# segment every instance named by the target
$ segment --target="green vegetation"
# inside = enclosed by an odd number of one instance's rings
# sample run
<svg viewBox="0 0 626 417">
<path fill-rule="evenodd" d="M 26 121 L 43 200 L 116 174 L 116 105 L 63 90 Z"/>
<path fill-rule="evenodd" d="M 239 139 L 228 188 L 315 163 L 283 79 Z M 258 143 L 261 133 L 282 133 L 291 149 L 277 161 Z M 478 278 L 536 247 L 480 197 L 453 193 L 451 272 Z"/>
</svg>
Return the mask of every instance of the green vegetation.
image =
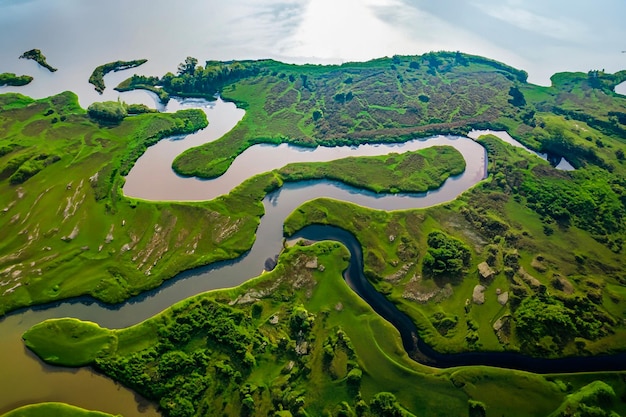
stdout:
<svg viewBox="0 0 626 417">
<path fill-rule="evenodd" d="M 557 182 L 574 190 L 580 187 L 570 178 L 585 175 L 587 168 L 571 173 L 558 171 L 491 136 L 481 138 L 481 143 L 488 149 L 491 177 L 452 203 L 423 210 L 412 210 L 387 213 L 327 199 L 318 199 L 301 206 L 284 222 L 287 236 L 308 224 L 328 224 L 344 228 L 355 235 L 363 247 L 365 274 L 380 292 L 384 293 L 416 322 L 421 337 L 437 350 L 443 352 L 457 352 L 469 350 L 510 350 L 538 356 L 588 355 L 624 350 L 626 337 L 623 318 L 626 313 L 625 293 L 613 290 L 623 285 L 624 265 L 621 249 L 614 244 L 624 235 L 623 224 L 603 239 L 573 224 L 560 224 L 527 202 L 537 195 L 518 192 L 526 181 L 538 184 Z M 593 215 L 602 215 L 603 209 L 594 209 Z M 612 204 L 607 198 L 601 204 Z"/>
<path fill-rule="evenodd" d="M 444 275 L 452 276 L 461 274 L 465 268 L 469 266 L 471 255 L 469 247 L 459 240 L 449 236 L 440 231 L 434 231 L 428 234 L 427 241 L 428 248 L 423 260 L 423 270 L 433 275 L 440 276 Z"/>
<path fill-rule="evenodd" d="M 323 242 L 309 246 L 297 245 L 284 250 L 274 270 L 235 288 L 204 293 L 178 303 L 153 318 L 131 327 L 117 330 L 95 328 L 93 324 L 64 320 L 50 320 L 29 330 L 26 336 L 31 348 L 40 355 L 73 360 L 71 352 L 85 358 L 91 355 L 91 365 L 160 404 L 164 416 L 221 415 L 358 415 L 362 416 L 465 415 L 487 409 L 491 413 L 515 416 L 547 415 L 577 397 L 575 391 L 588 392 L 585 386 L 593 382 L 617 396 L 626 393 L 626 386 L 620 377 L 608 377 L 601 374 L 567 375 L 545 377 L 522 372 L 491 368 L 470 367 L 440 371 L 422 366 L 410 360 L 402 349 L 397 332 L 347 287 L 340 275 L 348 261 L 346 248 L 334 242 Z M 72 335 L 85 334 L 74 341 L 47 343 L 65 328 Z M 604 410 L 624 411 L 625 405 L 615 402 L 600 402 Z"/>
<path fill-rule="evenodd" d="M 71 93 L 64 93 L 47 99 L 35 100 L 16 94 L 0 95 L 0 130 L 3 138 L 0 144 L 0 223 L 3 233 L 0 249 L 1 314 L 25 306 L 86 294 L 107 302 L 119 302 L 138 292 L 157 286 L 165 279 L 185 269 L 237 256 L 249 249 L 263 209 L 260 200 L 264 194 L 261 186 L 259 200 L 248 200 L 242 205 L 239 196 L 228 197 L 210 203 L 150 203 L 124 198 L 121 193 L 123 178 L 146 148 L 166 136 L 191 132 L 206 126 L 205 114 L 199 110 L 187 110 L 173 114 L 148 113 L 126 118 L 117 124 L 100 127 L 79 107 L 76 96 Z M 249 186 L 242 186 L 239 191 L 254 196 L 250 188 L 260 183 L 252 180 Z"/>
<path fill-rule="evenodd" d="M 121 102 L 108 101 L 106 102 L 95 102 L 88 107 L 87 112 L 92 119 L 104 122 L 115 123 L 121 122 L 128 114 L 128 113 L 125 107 Z"/>
<path fill-rule="evenodd" d="M 531 148 L 566 157 L 578 170 L 566 173 L 490 135 L 478 139 L 488 152 L 489 177 L 451 203 L 429 208 L 386 212 L 322 198 L 307 203 L 292 213 L 283 226 L 287 236 L 310 224 L 330 224 L 352 232 L 363 248 L 365 275 L 375 287 L 416 323 L 420 337 L 439 352 L 508 351 L 543 357 L 609 354 L 626 350 L 625 196 L 626 100 L 611 91 L 626 75 L 599 72 L 555 74 L 550 88 L 527 84 L 525 73 L 493 61 L 458 53 L 432 53 L 417 57 L 396 57 L 339 66 L 293 66 L 270 61 L 207 63 L 203 68 L 191 57 L 165 78 L 132 77 L 126 88 L 145 86 L 169 94 L 210 97 L 217 91 L 248 109 L 242 122 L 222 139 L 183 154 L 175 164 L 180 173 L 215 176 L 225 171 L 236 155 L 257 142 L 290 142 L 308 146 L 402 141 L 435 132 L 456 133 L 483 127 L 504 129 Z M 347 265 L 347 251 L 335 242 L 285 248 L 275 269 L 236 288 L 197 295 L 142 323 L 126 329 L 110 330 L 73 320 L 47 321 L 25 334 L 29 347 L 49 361 L 68 365 L 89 364 L 160 404 L 165 416 L 220 415 L 345 415 L 350 416 L 415 415 L 626 415 L 626 375 L 623 371 L 545 376 L 489 367 L 465 367 L 437 371 L 409 360 L 396 331 L 348 288 L 339 275 Z M 393 173 L 425 157 L 435 178 L 446 179 L 436 167 L 450 165 L 438 155 L 410 154 L 338 161 L 326 166 L 294 165 L 249 179 L 226 196 L 204 204 L 151 203 L 124 198 L 119 191 L 124 175 L 147 146 L 169 133 L 197 129 L 202 123 L 199 113 L 143 114 L 106 126 L 95 124 L 78 105 L 69 93 L 37 102 L 19 95 L 0 96 L 0 179 L 1 227 L 8 237 L 0 243 L 0 276 L 4 310 L 84 293 L 111 302 L 155 286 L 179 270 L 236 256 L 250 249 L 262 210 L 261 198 L 287 180 L 325 177 L 382 190 L 414 186 L 398 182 Z M 53 154 L 60 160 L 45 165 Z"/>
<path fill-rule="evenodd" d="M 51 72 L 55 72 L 58 70 L 48 64 L 46 58 L 39 49 L 33 49 L 23 53 L 19 58 L 24 59 L 29 59 L 33 60 L 43 67 L 47 69 Z"/>
<path fill-rule="evenodd" d="M 446 146 L 428 148 L 424 150 L 402 154 L 392 153 L 384 156 L 368 157 L 353 157 L 322 163 L 302 163 L 290 164 L 277 171 L 285 181 L 297 181 L 305 179 L 330 179 L 340 181 L 355 187 L 366 189 L 379 193 L 395 193 L 399 192 L 418 193 L 438 188 L 450 175 L 457 175 L 463 172 L 465 168 L 465 162 L 461 154 L 454 148 Z"/>
<path fill-rule="evenodd" d="M 106 87 L 104 81 L 104 76 L 110 72 L 114 71 L 115 72 L 128 69 L 137 67 L 147 62 L 147 59 L 139 59 L 141 60 L 124 61 L 120 61 L 120 60 L 102 65 L 97 67 L 92 73 L 89 79 L 90 84 L 94 85 L 96 91 L 102 94 Z"/>
<path fill-rule="evenodd" d="M 288 65 L 269 60 L 221 63 L 207 62 L 205 68 L 198 66 L 195 72 L 163 77 L 159 82 L 163 89 L 175 94 L 212 96 L 217 90 L 225 98 L 236 102 L 247 110 L 242 122 L 221 140 L 185 152 L 174 161 L 174 168 L 179 174 L 212 177 L 221 175 L 238 154 L 253 144 L 287 142 L 305 146 L 328 146 L 378 142 L 398 142 L 439 133 L 464 133 L 473 127 L 496 126 L 499 119 L 515 116 L 517 108 L 508 102 L 510 88 L 525 79 L 525 74 L 499 63 L 464 54 L 438 53 L 414 57 L 383 58 L 363 63 L 348 63 L 340 66 Z"/>
<path fill-rule="evenodd" d="M 344 228 L 355 235 L 363 248 L 366 275 L 380 292 L 385 294 L 416 322 L 422 338 L 438 351 L 455 352 L 478 349 L 522 351 L 526 354 L 542 356 L 587 355 L 624 350 L 625 330 L 622 322 L 626 309 L 624 293 L 608 289 L 623 285 L 624 264 L 621 252 L 613 243 L 620 238 L 601 239 L 579 227 L 557 223 L 550 217 L 545 217 L 526 201 L 532 197 L 513 192 L 514 188 L 521 190 L 524 179 L 538 183 L 571 181 L 570 176 L 584 175 L 585 169 L 572 173 L 559 172 L 537 158 L 530 159 L 520 151 L 492 137 L 483 137 L 481 142 L 489 151 L 490 178 L 452 203 L 423 210 L 412 210 L 387 213 L 332 200 L 318 199 L 301 206 L 284 222 L 287 236 L 308 224 L 329 224 Z M 440 231 L 445 232 L 447 244 L 433 243 L 433 236 L 442 236 Z"/>
<path fill-rule="evenodd" d="M 158 77 L 149 77 L 135 74 L 130 78 L 120 83 L 115 89 L 116 90 L 121 92 L 130 91 L 137 89 L 142 89 L 150 91 L 156 94 L 159 99 L 163 104 L 167 104 L 171 96 L 163 89 L 158 87 L 159 79 Z"/>
<path fill-rule="evenodd" d="M 115 417 L 110 414 L 96 411 L 90 411 L 77 407 L 61 403 L 50 402 L 46 403 L 27 405 L 19 408 L 2 415 L 2 417 L 74 417 Z"/>
<path fill-rule="evenodd" d="M 25 333 L 23 338 L 27 347 L 31 348 L 48 363 L 67 366 L 81 366 L 89 364 L 96 357 L 103 355 L 107 350 L 114 349 L 117 341 L 107 330 L 101 328 L 95 323 L 84 322 L 70 318 L 66 318 L 53 321 L 49 321 L 38 324 Z"/>
<path fill-rule="evenodd" d="M 561 407 L 549 416 L 552 417 L 563 417 L 573 415 L 607 417 L 613 417 L 619 414 L 607 410 L 616 399 L 616 395 L 612 387 L 601 381 L 594 381 L 575 392 L 567 396 Z"/>
<path fill-rule="evenodd" d="M 118 102 L 93 103 L 85 114 L 70 92 L 49 99 L 34 100 L 15 94 L 0 96 L 0 127 L 6 135 L 0 146 L 0 206 L 5 209 L 0 216 L 0 224 L 7 236 L 0 245 L 0 293 L 3 298 L 0 314 L 24 306 L 86 294 L 107 302 L 119 302 L 139 292 L 156 286 L 166 279 L 185 269 L 239 256 L 253 245 L 255 231 L 263 213 L 262 198 L 285 181 L 315 178 L 321 176 L 294 166 L 250 179 L 224 197 L 206 203 L 151 203 L 125 198 L 121 192 L 124 177 L 147 147 L 168 135 L 193 131 L 206 125 L 204 113 L 198 110 L 184 110 L 172 115 L 151 113 L 128 117 L 121 117 L 134 107 Z M 439 186 L 446 178 L 446 166 L 462 167 L 458 152 L 444 147 L 419 152 L 396 155 L 397 167 L 395 171 L 371 162 L 374 158 L 339 160 L 330 165 L 338 172 L 334 177 L 356 185 L 350 178 L 351 169 L 369 164 L 367 173 L 375 176 L 383 184 L 396 184 L 398 171 L 412 180 L 397 183 L 398 191 L 422 190 Z M 416 169 L 416 164 L 423 166 L 425 175 L 410 172 Z"/>
<path fill-rule="evenodd" d="M 33 77 L 26 75 L 17 76 L 16 74 L 12 73 L 0 73 L 0 86 L 21 86 L 29 84 L 33 79 Z"/>
</svg>

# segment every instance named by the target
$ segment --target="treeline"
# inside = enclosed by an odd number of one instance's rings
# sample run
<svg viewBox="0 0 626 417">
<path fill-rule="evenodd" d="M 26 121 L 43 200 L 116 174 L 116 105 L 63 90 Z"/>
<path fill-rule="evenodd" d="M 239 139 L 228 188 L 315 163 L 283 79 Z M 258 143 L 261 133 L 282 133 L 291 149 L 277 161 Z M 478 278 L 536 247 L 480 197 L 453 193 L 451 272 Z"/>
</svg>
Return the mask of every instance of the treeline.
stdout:
<svg viewBox="0 0 626 417">
<path fill-rule="evenodd" d="M 195 95 L 202 96 L 212 96 L 222 88 L 227 83 L 231 83 L 237 80 L 245 77 L 257 75 L 260 71 L 259 67 L 255 62 L 249 61 L 232 61 L 228 62 L 212 61 L 206 61 L 204 68 L 197 65 L 198 60 L 192 57 L 187 57 L 185 61 L 179 65 L 177 74 L 168 73 L 160 79 L 160 84 L 169 94 L 191 96 Z"/>
<path fill-rule="evenodd" d="M 97 102 L 93 103 L 89 106 L 87 111 L 89 116 L 93 119 L 105 123 L 110 123 L 115 124 L 121 122 L 126 116 L 147 113 L 153 113 L 157 111 L 143 104 L 129 104 L 119 101 L 108 101 L 104 102 Z"/>
<path fill-rule="evenodd" d="M 147 62 L 147 59 L 139 59 L 141 60 L 124 61 L 120 61 L 120 60 L 99 66 L 94 70 L 89 78 L 89 83 L 93 85 L 98 93 L 102 94 L 106 87 L 104 81 L 104 76 L 110 72 L 115 72 L 128 69 L 137 67 Z"/>
</svg>

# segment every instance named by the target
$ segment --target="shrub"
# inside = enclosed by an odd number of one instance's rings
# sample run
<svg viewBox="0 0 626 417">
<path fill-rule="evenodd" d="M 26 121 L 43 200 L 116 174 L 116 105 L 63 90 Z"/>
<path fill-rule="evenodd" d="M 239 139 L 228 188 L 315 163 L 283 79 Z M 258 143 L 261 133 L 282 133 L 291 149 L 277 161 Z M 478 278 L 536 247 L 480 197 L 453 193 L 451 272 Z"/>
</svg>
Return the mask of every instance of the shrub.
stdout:
<svg viewBox="0 0 626 417">
<path fill-rule="evenodd" d="M 108 101 L 106 102 L 98 102 L 91 104 L 88 108 L 88 113 L 90 117 L 99 121 L 114 123 L 119 123 L 129 114 L 123 104 L 119 102 Z"/>
</svg>

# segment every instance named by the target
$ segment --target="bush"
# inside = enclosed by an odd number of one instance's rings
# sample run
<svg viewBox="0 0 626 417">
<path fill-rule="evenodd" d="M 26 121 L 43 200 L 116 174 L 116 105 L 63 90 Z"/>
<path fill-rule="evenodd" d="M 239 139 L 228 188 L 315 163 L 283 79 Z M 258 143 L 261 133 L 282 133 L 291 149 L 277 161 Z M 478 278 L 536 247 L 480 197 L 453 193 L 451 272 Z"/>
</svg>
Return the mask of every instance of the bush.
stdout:
<svg viewBox="0 0 626 417">
<path fill-rule="evenodd" d="M 106 102 L 97 102 L 90 105 L 87 110 L 90 117 L 99 121 L 113 123 L 119 123 L 129 114 L 123 104 L 119 102 L 108 101 Z"/>
<path fill-rule="evenodd" d="M 464 267 L 468 266 L 471 258 L 470 248 L 459 240 L 449 236 L 442 232 L 438 231 L 429 233 L 427 241 L 429 247 L 427 252 L 424 257 L 423 265 L 426 270 L 436 275 L 451 274 L 455 275 L 461 273 Z"/>
</svg>

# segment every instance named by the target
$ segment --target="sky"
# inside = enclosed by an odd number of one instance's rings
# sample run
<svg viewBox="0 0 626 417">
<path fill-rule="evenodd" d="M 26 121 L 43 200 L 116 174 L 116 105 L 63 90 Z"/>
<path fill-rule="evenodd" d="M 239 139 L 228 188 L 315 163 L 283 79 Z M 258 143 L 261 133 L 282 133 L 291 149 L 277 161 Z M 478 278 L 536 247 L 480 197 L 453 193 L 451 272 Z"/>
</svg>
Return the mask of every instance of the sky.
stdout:
<svg viewBox="0 0 626 417">
<path fill-rule="evenodd" d="M 571 1 L 557 0 L 251 0 L 187 0 L 174 6 L 170 0 L 111 0 L 104 2 L 81 0 L 0 0 L 0 70 L 35 76 L 36 82 L 19 90 L 36 97 L 70 89 L 89 88 L 86 81 L 93 68 L 109 61 L 146 58 L 150 61 L 137 72 L 156 76 L 175 69 L 187 56 L 194 56 L 201 62 L 212 59 L 220 60 L 272 58 L 293 63 L 336 63 L 365 60 L 397 54 L 414 55 L 438 50 L 459 51 L 485 56 L 527 71 L 531 82 L 549 86 L 550 76 L 556 72 L 601 69 L 612 72 L 626 68 L 626 2 L 622 0 Z M 16 59 L 22 52 L 32 48 L 41 48 L 51 65 L 60 67 L 60 71 L 51 76 L 30 62 Z M 108 76 L 114 83 L 129 75 L 121 73 Z M 98 99 L 97 95 L 85 92 L 84 102 Z"/>
</svg>

